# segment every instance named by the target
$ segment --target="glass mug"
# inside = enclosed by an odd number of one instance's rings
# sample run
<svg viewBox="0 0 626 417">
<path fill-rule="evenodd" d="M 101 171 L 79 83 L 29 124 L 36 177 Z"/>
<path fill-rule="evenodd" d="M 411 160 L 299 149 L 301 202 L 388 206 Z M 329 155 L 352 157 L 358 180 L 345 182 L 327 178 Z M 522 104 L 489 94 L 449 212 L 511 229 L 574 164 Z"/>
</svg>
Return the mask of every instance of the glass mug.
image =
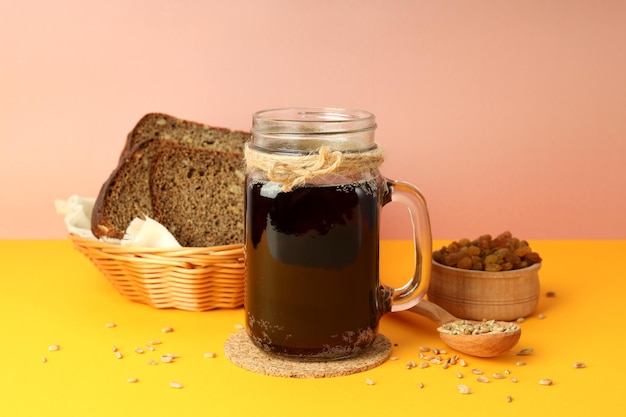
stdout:
<svg viewBox="0 0 626 417">
<path fill-rule="evenodd" d="M 388 312 L 405 310 L 417 304 L 427 291 L 432 253 L 430 224 L 425 199 L 417 188 L 408 183 L 386 179 L 378 171 L 383 157 L 374 140 L 375 116 L 367 111 L 333 108 L 286 108 L 260 111 L 254 114 L 251 141 L 246 145 L 245 252 L 245 300 L 246 330 L 254 344 L 266 352 L 283 357 L 306 360 L 333 360 L 359 355 L 376 337 L 380 318 Z M 415 253 L 415 271 L 407 283 L 398 289 L 380 284 L 379 276 L 379 228 L 381 208 L 391 201 L 403 203 L 408 207 L 412 222 Z"/>
</svg>

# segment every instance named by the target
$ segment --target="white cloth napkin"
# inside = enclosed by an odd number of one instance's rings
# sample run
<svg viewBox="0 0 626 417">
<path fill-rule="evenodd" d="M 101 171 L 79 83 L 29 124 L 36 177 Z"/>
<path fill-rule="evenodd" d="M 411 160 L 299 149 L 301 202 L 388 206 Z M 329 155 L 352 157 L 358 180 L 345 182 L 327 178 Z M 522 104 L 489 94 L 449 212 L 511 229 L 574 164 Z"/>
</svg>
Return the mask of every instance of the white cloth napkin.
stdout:
<svg viewBox="0 0 626 417">
<path fill-rule="evenodd" d="M 159 248 L 181 247 L 172 234 L 162 225 L 153 219 L 146 217 L 145 219 L 135 218 L 133 219 L 127 229 L 123 239 L 99 239 L 108 243 L 119 244 L 123 246 Z M 87 198 L 73 195 L 66 201 L 56 199 L 55 204 L 57 213 L 63 215 L 66 226 L 69 232 L 85 238 L 96 239 L 91 230 L 91 216 L 95 200 L 94 198 Z"/>
<path fill-rule="evenodd" d="M 148 247 L 158 248 L 181 247 L 181 246 L 170 232 L 162 225 L 153 219 L 146 217 L 145 220 L 138 218 L 134 218 L 128 228 L 124 237 L 120 243 L 123 246 Z"/>
</svg>

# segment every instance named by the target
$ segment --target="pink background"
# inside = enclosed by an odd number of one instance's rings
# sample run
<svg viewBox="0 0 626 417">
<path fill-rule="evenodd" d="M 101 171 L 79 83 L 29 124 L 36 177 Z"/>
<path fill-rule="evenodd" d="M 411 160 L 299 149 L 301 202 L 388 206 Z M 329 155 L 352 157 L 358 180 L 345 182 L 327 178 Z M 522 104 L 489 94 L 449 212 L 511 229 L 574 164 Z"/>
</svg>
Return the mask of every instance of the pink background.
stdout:
<svg viewBox="0 0 626 417">
<path fill-rule="evenodd" d="M 127 133 L 144 113 L 158 111 L 218 126 L 248 130 L 254 110 L 287 106 L 337 106 L 363 108 L 377 114 L 379 142 L 388 155 L 382 172 L 389 177 L 409 181 L 420 187 L 428 199 L 434 238 L 453 239 L 509 230 L 526 239 L 626 239 L 626 1 L 537 0 L 431 1 L 373 1 L 207 0 L 1 1 L 0 6 L 0 238 L 63 238 L 66 234 L 61 217 L 55 213 L 54 201 L 75 194 L 94 197 L 117 161 Z M 383 238 L 408 238 L 408 217 L 399 207 L 389 207 L 384 215 Z"/>
</svg>

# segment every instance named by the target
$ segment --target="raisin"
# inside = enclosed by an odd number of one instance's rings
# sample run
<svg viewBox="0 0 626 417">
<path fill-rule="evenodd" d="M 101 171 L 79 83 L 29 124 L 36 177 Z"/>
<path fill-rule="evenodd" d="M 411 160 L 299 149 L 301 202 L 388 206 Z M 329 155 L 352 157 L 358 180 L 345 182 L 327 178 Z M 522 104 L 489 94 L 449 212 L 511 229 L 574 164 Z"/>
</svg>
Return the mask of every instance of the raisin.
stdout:
<svg viewBox="0 0 626 417">
<path fill-rule="evenodd" d="M 481 251 L 479 247 L 474 245 L 472 245 L 468 247 L 468 254 L 471 256 L 475 256 L 480 255 Z"/>
<path fill-rule="evenodd" d="M 457 263 L 456 267 L 462 269 L 471 269 L 473 264 L 472 261 L 471 257 L 467 256 L 465 256 Z"/>
<path fill-rule="evenodd" d="M 510 231 L 506 231 L 493 238 L 488 234 L 482 235 L 474 240 L 464 238 L 453 242 L 433 252 L 433 260 L 444 265 L 465 269 L 493 271 L 520 269 L 542 262 L 541 257 L 531 249 L 527 241 L 514 237 Z"/>
<path fill-rule="evenodd" d="M 496 272 L 500 271 L 502 270 L 502 266 L 499 264 L 485 264 L 485 271 Z"/>
<path fill-rule="evenodd" d="M 534 252 L 529 252 L 531 253 L 526 254 L 525 258 L 528 262 L 530 266 L 531 265 L 535 263 L 539 263 L 543 260 L 542 259 L 539 254 Z"/>
</svg>

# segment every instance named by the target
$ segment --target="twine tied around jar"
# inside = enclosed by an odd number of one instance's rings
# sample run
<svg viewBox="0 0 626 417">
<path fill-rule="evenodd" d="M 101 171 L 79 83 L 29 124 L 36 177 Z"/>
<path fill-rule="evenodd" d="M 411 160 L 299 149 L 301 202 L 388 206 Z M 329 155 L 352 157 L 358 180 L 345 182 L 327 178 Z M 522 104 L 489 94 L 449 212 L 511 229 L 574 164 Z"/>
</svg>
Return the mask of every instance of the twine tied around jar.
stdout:
<svg viewBox="0 0 626 417">
<path fill-rule="evenodd" d="M 270 181 L 282 184 L 282 191 L 287 192 L 317 177 L 330 174 L 351 174 L 376 169 L 381 165 L 384 159 L 383 152 L 377 148 L 363 152 L 350 152 L 332 151 L 326 146 L 321 146 L 319 151 L 306 154 L 284 154 L 268 153 L 251 149 L 247 143 L 244 152 L 244 156 L 248 173 L 258 170 L 265 172 Z"/>
</svg>

